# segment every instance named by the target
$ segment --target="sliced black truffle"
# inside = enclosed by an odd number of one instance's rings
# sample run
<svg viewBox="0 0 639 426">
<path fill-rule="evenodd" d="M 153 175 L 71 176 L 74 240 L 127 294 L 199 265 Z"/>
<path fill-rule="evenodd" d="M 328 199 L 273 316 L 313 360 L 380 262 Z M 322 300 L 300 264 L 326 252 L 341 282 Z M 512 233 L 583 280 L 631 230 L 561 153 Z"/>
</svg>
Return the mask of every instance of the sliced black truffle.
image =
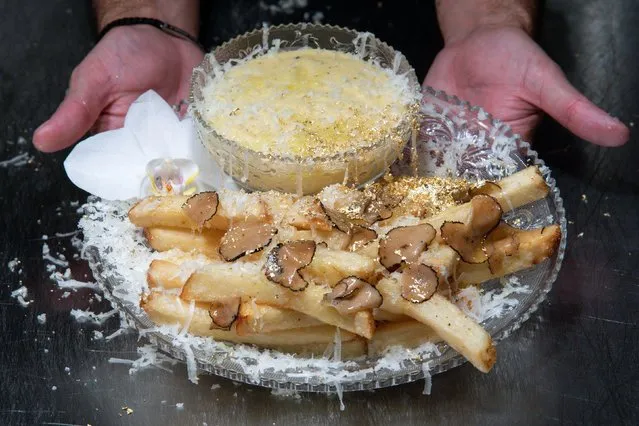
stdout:
<svg viewBox="0 0 639 426">
<path fill-rule="evenodd" d="M 343 279 L 336 284 L 331 293 L 325 295 L 324 300 L 334 306 L 337 311 L 344 315 L 350 314 L 365 310 L 368 310 L 380 307 L 383 301 L 382 296 L 376 288 L 366 281 L 354 276 L 350 276 Z"/>
<path fill-rule="evenodd" d="M 388 232 L 385 237 L 381 239 L 378 254 L 380 263 L 388 270 L 392 272 L 399 268 L 404 263 L 411 263 L 417 261 L 421 253 L 425 251 L 436 235 L 435 229 L 429 224 L 421 224 L 417 225 L 397 227 Z"/>
<path fill-rule="evenodd" d="M 431 298 L 437 290 L 438 286 L 438 278 L 436 272 L 431 268 L 423 264 L 415 263 L 407 266 L 402 272 L 400 281 L 401 287 L 401 294 L 404 299 L 414 303 L 421 303 Z"/>
<path fill-rule="evenodd" d="M 499 225 L 502 215 L 502 210 L 499 204 L 493 197 L 486 195 L 476 195 L 470 201 L 472 208 L 471 217 L 468 223 L 454 222 L 444 222 L 440 229 L 442 239 L 453 249 L 457 252 L 464 261 L 470 263 L 484 263 L 488 258 L 485 248 L 485 240 L 487 235 Z"/>
<path fill-rule="evenodd" d="M 219 252 L 222 258 L 227 261 L 234 261 L 246 255 L 260 251 L 271 243 L 272 239 L 277 234 L 277 229 L 273 224 L 265 222 L 237 222 L 232 225 L 223 236 L 220 243 Z"/>
<path fill-rule="evenodd" d="M 349 241 L 346 247 L 348 250 L 355 251 L 377 238 L 377 233 L 373 230 L 363 225 L 363 221 L 358 219 L 354 220 L 350 218 L 344 213 L 339 211 L 326 208 L 323 204 L 319 203 L 328 218 L 335 228 L 350 237 Z"/>
<path fill-rule="evenodd" d="M 300 273 L 301 269 L 307 266 L 312 262 L 316 248 L 316 242 L 308 240 L 301 240 L 277 245 L 268 254 L 265 266 L 265 275 L 269 280 L 293 291 L 303 291 L 309 284 Z"/>
<path fill-rule="evenodd" d="M 367 244 L 376 239 L 377 239 L 378 235 L 374 230 L 361 226 L 360 226 L 353 229 L 349 244 L 348 246 L 348 250 L 355 251 L 363 247 Z"/>
<path fill-rule="evenodd" d="M 296 201 L 292 207 L 287 212 L 282 221 L 282 223 L 293 226 L 297 229 L 306 230 L 330 231 L 333 227 L 333 225 L 326 214 L 319 200 L 308 197 L 302 197 Z"/>
<path fill-rule="evenodd" d="M 350 234 L 353 228 L 356 224 L 344 213 L 339 211 L 328 208 L 322 203 L 320 201 L 320 206 L 326 215 L 329 220 L 335 228 L 344 233 Z"/>
<path fill-rule="evenodd" d="M 211 219 L 217 212 L 219 204 L 219 197 L 217 193 L 218 192 L 210 191 L 198 193 L 188 198 L 181 207 L 183 211 L 189 219 L 196 223 L 198 229 L 201 229 L 207 221 Z"/>
<path fill-rule="evenodd" d="M 235 322 L 239 314 L 240 304 L 240 298 L 237 297 L 226 300 L 212 302 L 209 309 L 209 316 L 211 317 L 212 323 L 210 327 L 212 329 L 220 329 L 229 330 L 234 322 Z"/>
</svg>

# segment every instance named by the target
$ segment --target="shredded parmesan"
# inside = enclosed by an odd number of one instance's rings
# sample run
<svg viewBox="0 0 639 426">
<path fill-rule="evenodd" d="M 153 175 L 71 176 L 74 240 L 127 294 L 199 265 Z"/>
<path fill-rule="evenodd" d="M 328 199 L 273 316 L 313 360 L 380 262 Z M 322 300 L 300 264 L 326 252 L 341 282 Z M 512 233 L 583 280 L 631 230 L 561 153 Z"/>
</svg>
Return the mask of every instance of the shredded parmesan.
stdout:
<svg viewBox="0 0 639 426">
<path fill-rule="evenodd" d="M 185 322 L 183 327 L 180 331 L 178 335 L 179 336 L 184 336 L 188 331 L 194 315 L 195 309 L 195 301 L 191 300 L 189 304 L 189 309 L 188 316 Z"/>
<path fill-rule="evenodd" d="M 294 13 L 296 9 L 300 9 L 304 8 L 308 6 L 308 0 L 278 0 L 276 4 L 267 4 L 264 0 L 260 0 L 259 5 L 262 10 L 268 11 L 273 15 L 280 13 L 290 14 L 289 15 Z"/>
<path fill-rule="evenodd" d="M 340 407 L 340 411 L 344 411 L 345 409 L 345 405 L 343 401 L 343 389 L 342 385 L 338 382 L 335 382 L 336 393 L 339 400 Z"/>
<path fill-rule="evenodd" d="M 17 289 L 13 291 L 12 290 L 11 297 L 16 299 L 21 306 L 25 308 L 34 301 L 31 301 L 33 300 L 27 301 L 26 299 L 28 295 L 28 289 L 24 286 L 22 286 Z"/>
<path fill-rule="evenodd" d="M 134 360 L 112 357 L 107 361 L 112 364 L 119 364 L 130 365 L 129 374 L 133 375 L 142 370 L 153 367 L 161 369 L 171 373 L 172 370 L 164 366 L 164 364 L 175 365 L 177 361 L 158 352 L 154 346 L 148 344 L 137 348 L 137 351 L 140 357 Z"/>
<path fill-rule="evenodd" d="M 79 322 L 82 323 L 89 322 L 97 325 L 101 325 L 107 320 L 117 314 L 118 314 L 118 310 L 116 309 L 103 313 L 95 313 L 90 311 L 86 311 L 77 309 L 72 309 L 70 314 Z"/>
<path fill-rule="evenodd" d="M 341 332 L 339 327 L 336 327 L 336 329 L 334 339 L 334 349 L 332 361 L 341 362 L 341 353 L 342 345 Z"/>
<path fill-rule="evenodd" d="M 424 389 L 422 393 L 422 394 L 426 395 L 430 395 L 431 394 L 432 386 L 432 376 L 430 372 L 430 361 L 427 362 L 422 364 L 422 369 L 424 377 Z"/>
<path fill-rule="evenodd" d="M 14 258 L 14 259 L 8 262 L 7 265 L 7 266 L 10 271 L 11 272 L 15 272 L 21 262 L 18 258 Z"/>
<path fill-rule="evenodd" d="M 28 164 L 33 161 L 33 157 L 29 155 L 29 152 L 24 152 L 6 160 L 0 162 L 0 168 L 15 167 L 21 167 Z"/>
</svg>

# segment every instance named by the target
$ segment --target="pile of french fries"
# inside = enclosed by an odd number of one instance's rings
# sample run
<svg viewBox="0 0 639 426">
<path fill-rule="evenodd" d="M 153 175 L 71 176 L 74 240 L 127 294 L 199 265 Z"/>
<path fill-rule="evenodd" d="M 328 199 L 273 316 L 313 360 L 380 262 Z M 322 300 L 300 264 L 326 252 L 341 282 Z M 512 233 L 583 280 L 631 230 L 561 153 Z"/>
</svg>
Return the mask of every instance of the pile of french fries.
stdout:
<svg viewBox="0 0 639 426">
<path fill-rule="evenodd" d="M 394 344 L 412 348 L 427 342 L 445 341 L 482 372 L 488 372 L 497 360 L 491 336 L 452 302 L 457 289 L 529 268 L 553 255 L 561 239 L 558 225 L 524 231 L 503 224 L 501 214 L 546 197 L 548 189 L 537 168 L 531 167 L 506 178 L 474 188 L 466 200 L 429 217 L 406 217 L 393 213 L 393 206 L 369 202 L 355 215 L 336 207 L 358 202 L 361 191 L 340 186 L 338 199 L 324 191 L 318 195 L 301 197 L 273 192 L 251 193 L 226 191 L 202 193 L 194 196 L 149 197 L 138 202 L 129 212 L 131 223 L 143 228 L 150 247 L 158 251 L 181 250 L 183 254 L 151 262 L 148 271 L 148 290 L 140 304 L 154 323 L 186 326 L 191 334 L 310 356 L 330 355 L 337 335 L 341 340 L 341 358 L 378 354 Z"/>
</svg>

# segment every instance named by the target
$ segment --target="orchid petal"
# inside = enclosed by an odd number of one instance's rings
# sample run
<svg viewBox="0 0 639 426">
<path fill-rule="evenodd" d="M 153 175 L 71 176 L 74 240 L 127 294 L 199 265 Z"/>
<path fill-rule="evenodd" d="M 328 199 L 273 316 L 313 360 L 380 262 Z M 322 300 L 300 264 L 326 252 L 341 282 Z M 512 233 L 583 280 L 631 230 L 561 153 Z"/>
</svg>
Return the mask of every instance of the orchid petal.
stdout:
<svg viewBox="0 0 639 426">
<path fill-rule="evenodd" d="M 65 170 L 70 180 L 78 187 L 92 194 L 108 200 L 123 200 L 138 197 L 140 185 L 145 176 L 145 167 L 148 161 L 140 147 L 135 141 L 135 136 L 129 129 L 123 128 L 98 134 L 78 143 L 64 161 Z"/>
<path fill-rule="evenodd" d="M 189 159 L 197 164 L 199 171 L 196 182 L 200 190 L 228 188 L 226 189 L 238 189 L 236 183 L 224 174 L 197 137 L 193 120 L 188 116 L 181 122 L 171 107 L 160 95 L 151 90 L 141 95 L 130 107 L 125 118 L 124 128 L 99 134 L 79 143 L 68 156 L 64 163 L 65 169 L 71 181 L 79 187 L 93 194 L 106 199 L 128 199 L 140 196 L 142 188 L 148 186 L 149 178 L 146 174 L 146 167 L 153 159 Z"/>
<path fill-rule="evenodd" d="M 143 94 L 132 103 L 126 115 L 124 126 L 134 134 L 136 141 L 146 158 L 176 158 L 175 146 L 183 143 L 179 137 L 179 119 L 169 104 L 158 94 L 151 89 Z"/>
<path fill-rule="evenodd" d="M 192 117 L 187 116 L 179 123 L 184 133 L 182 136 L 188 143 L 183 146 L 184 150 L 181 156 L 183 158 L 189 158 L 196 162 L 200 170 L 198 181 L 205 185 L 207 189 L 221 189 L 238 190 L 239 186 L 229 177 L 224 175 L 222 171 L 207 149 L 199 139 L 196 133 Z"/>
</svg>

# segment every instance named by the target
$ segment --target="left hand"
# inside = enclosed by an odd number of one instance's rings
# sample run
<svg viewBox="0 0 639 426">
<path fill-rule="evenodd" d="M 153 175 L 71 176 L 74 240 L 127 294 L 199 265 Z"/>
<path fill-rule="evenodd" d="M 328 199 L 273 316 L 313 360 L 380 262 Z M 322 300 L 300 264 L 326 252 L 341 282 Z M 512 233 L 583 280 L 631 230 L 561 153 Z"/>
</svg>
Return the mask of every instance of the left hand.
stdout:
<svg viewBox="0 0 639 426">
<path fill-rule="evenodd" d="M 597 107 L 571 85 L 559 67 L 523 30 L 513 27 L 485 27 L 476 29 L 465 37 L 450 43 L 438 54 L 427 75 L 424 83 L 481 107 L 494 116 L 508 123 L 514 131 L 529 140 L 544 111 L 580 138 L 602 146 L 620 146 L 629 139 L 629 130 L 625 125 Z"/>
</svg>

